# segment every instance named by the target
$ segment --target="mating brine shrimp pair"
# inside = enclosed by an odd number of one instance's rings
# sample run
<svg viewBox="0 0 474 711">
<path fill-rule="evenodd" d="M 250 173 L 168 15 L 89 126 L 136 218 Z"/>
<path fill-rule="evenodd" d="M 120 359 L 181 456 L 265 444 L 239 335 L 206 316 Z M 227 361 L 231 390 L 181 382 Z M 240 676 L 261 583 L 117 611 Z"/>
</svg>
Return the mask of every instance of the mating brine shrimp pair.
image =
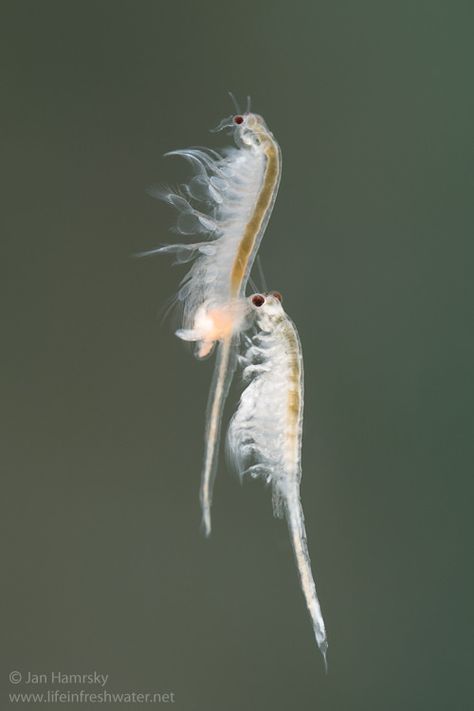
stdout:
<svg viewBox="0 0 474 711">
<path fill-rule="evenodd" d="M 232 129 L 235 145 L 219 153 L 210 149 L 196 148 L 174 151 L 169 154 L 183 156 L 194 166 L 194 177 L 177 192 L 161 191 L 159 196 L 179 210 L 177 231 L 186 235 L 203 233 L 207 238 L 197 242 L 162 246 L 148 253 L 176 253 L 179 261 L 194 260 L 178 291 L 177 298 L 183 309 L 182 327 L 175 334 L 182 339 L 194 343 L 197 358 L 208 357 L 217 345 L 217 355 L 207 411 L 204 460 L 200 494 L 205 535 L 210 535 L 212 493 L 217 464 L 224 405 L 240 354 L 245 386 L 237 411 L 230 422 L 227 451 L 238 472 L 262 478 L 272 486 L 275 515 L 286 517 L 303 591 L 312 620 L 317 643 L 325 659 L 327 647 L 325 630 L 311 569 L 300 497 L 302 420 L 303 416 L 303 366 L 301 348 L 296 328 L 284 312 L 278 291 L 245 297 L 247 282 L 276 199 L 281 173 L 281 155 L 279 146 L 262 117 L 248 110 L 221 121 L 216 130 Z M 202 211 L 196 208 L 196 201 L 202 204 Z"/>
</svg>

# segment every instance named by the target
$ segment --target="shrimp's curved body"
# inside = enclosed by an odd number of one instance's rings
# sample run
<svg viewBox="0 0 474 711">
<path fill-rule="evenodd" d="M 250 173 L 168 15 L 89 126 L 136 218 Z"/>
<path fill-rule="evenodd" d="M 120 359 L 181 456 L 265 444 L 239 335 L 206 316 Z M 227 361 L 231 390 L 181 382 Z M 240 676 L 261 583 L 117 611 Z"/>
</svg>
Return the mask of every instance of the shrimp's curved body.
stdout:
<svg viewBox="0 0 474 711">
<path fill-rule="evenodd" d="M 311 568 L 300 496 L 303 407 L 303 363 L 301 346 L 296 328 L 282 308 L 280 294 L 266 295 L 254 295 L 248 301 L 254 313 L 256 330 L 253 338 L 248 339 L 248 347 L 242 359 L 244 381 L 248 383 L 241 397 L 238 409 L 231 421 L 228 434 L 228 452 L 241 476 L 247 473 L 256 478 L 261 477 L 272 486 L 274 514 L 279 517 L 286 516 L 302 588 L 312 620 L 316 640 L 326 662 L 327 642 L 325 628 Z"/>
<path fill-rule="evenodd" d="M 152 252 L 177 252 L 184 260 L 195 259 L 178 292 L 177 299 L 183 306 L 183 323 L 177 334 L 182 340 L 196 342 L 196 357 L 201 358 L 209 355 L 218 342 L 218 355 L 208 405 L 204 461 L 200 494 L 205 534 L 209 535 L 211 528 L 210 512 L 223 408 L 234 370 L 236 340 L 245 322 L 245 310 L 242 299 L 254 260 L 275 202 L 281 176 L 281 158 L 279 146 L 260 115 L 246 113 L 223 120 L 218 129 L 232 127 L 236 146 L 219 153 L 205 149 L 193 148 L 171 152 L 189 160 L 195 168 L 195 175 L 189 183 L 181 187 L 181 194 L 162 192 L 161 197 L 179 210 L 177 230 L 183 234 L 208 233 L 208 238 L 197 243 L 167 245 Z M 204 211 L 197 210 L 192 199 L 204 202 Z"/>
</svg>

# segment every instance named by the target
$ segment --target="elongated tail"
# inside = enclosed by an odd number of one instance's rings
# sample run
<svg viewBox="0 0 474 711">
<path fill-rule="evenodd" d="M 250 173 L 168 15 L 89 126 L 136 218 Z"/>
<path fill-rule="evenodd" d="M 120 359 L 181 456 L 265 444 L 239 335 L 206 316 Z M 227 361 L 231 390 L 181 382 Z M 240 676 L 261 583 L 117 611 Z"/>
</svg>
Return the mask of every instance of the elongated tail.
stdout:
<svg viewBox="0 0 474 711">
<path fill-rule="evenodd" d="M 325 667 L 327 672 L 327 653 L 328 645 L 324 623 L 313 576 L 307 543 L 303 512 L 297 484 L 284 498 L 286 514 L 289 531 L 302 588 L 313 625 L 314 632 L 317 644 L 323 656 Z"/>
<path fill-rule="evenodd" d="M 216 473 L 221 432 L 222 416 L 226 399 L 235 368 L 235 338 L 229 337 L 219 342 L 213 380 L 209 396 L 205 435 L 205 449 L 204 462 L 201 481 L 200 497 L 203 520 L 203 527 L 206 537 L 211 534 L 211 511 L 213 487 Z"/>
</svg>

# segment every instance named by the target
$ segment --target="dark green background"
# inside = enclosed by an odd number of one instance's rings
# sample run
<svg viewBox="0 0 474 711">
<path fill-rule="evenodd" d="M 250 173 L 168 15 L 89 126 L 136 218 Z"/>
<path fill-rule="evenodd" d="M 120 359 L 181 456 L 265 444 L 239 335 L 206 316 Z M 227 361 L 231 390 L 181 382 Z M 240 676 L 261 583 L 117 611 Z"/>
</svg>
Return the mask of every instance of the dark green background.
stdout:
<svg viewBox="0 0 474 711">
<path fill-rule="evenodd" d="M 472 362 L 472 123 L 472 2 L 159 2 L 42 2 L 3 2 L 1 29 L 2 117 L 2 305 L 4 436 L 2 477 L 3 577 L 2 687 L 9 690 L 8 671 L 109 673 L 109 690 L 175 691 L 177 709 L 203 711 L 318 709 L 322 711 L 465 710 L 472 708 L 470 626 L 472 614 L 468 519 L 471 514 Z M 303 496 L 311 552 L 329 636 L 329 674 L 326 678 L 299 588 L 284 524 L 272 519 L 269 491 L 257 483 L 238 484 L 222 462 L 215 492 L 213 537 L 207 543 L 199 533 L 198 493 L 204 414 L 212 363 L 198 364 L 157 315 L 183 274 L 166 259 L 133 260 L 130 254 L 170 239 L 173 212 L 144 193 L 151 182 L 179 182 L 190 173 L 183 161 L 161 158 L 166 150 L 199 144 L 217 147 L 226 140 L 207 131 L 232 110 L 227 89 L 243 99 L 248 92 L 281 144 L 284 164 L 280 193 L 261 251 L 269 286 L 284 292 L 286 308 L 299 328 L 305 356 L 306 384 Z"/>
</svg>

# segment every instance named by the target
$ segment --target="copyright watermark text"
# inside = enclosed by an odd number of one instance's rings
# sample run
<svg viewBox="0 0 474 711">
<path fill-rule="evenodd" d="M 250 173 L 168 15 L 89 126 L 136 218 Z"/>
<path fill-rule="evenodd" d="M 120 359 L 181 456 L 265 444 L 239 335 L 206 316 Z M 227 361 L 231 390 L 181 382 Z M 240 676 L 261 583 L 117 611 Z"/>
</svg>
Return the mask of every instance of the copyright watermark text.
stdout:
<svg viewBox="0 0 474 711">
<path fill-rule="evenodd" d="M 84 673 L 71 673 L 59 671 L 39 672 L 12 670 L 9 674 L 9 681 L 11 686 L 16 688 L 9 691 L 9 700 L 10 704 L 21 703 L 68 703 L 89 704 L 112 703 L 173 704 L 176 700 L 174 691 L 147 692 L 134 690 L 126 691 L 112 691 L 107 688 L 110 674 L 95 671 Z"/>
</svg>

